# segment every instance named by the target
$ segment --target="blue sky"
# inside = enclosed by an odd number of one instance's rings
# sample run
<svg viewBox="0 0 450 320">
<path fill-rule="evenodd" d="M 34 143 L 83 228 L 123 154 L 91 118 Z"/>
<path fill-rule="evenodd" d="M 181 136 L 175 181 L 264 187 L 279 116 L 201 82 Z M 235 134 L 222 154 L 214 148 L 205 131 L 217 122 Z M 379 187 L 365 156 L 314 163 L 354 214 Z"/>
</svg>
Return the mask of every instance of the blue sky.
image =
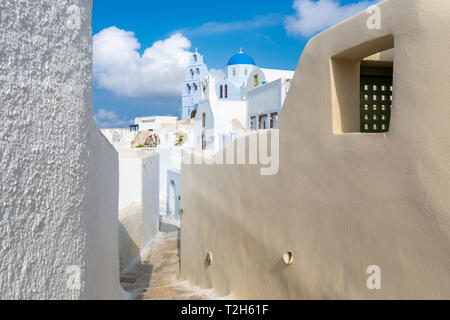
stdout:
<svg viewBox="0 0 450 320">
<path fill-rule="evenodd" d="M 368 0 L 229 0 L 225 1 L 207 0 L 186 1 L 102 0 L 94 0 L 93 17 L 94 51 L 94 109 L 98 127 L 124 127 L 137 116 L 154 115 L 175 115 L 181 101 L 180 92 L 183 79 L 182 72 L 188 53 L 196 48 L 205 56 L 205 61 L 209 68 L 222 69 L 229 58 L 243 47 L 244 51 L 252 56 L 260 67 L 295 70 L 303 49 L 310 37 L 338 22 L 366 8 L 376 1 Z"/>
</svg>

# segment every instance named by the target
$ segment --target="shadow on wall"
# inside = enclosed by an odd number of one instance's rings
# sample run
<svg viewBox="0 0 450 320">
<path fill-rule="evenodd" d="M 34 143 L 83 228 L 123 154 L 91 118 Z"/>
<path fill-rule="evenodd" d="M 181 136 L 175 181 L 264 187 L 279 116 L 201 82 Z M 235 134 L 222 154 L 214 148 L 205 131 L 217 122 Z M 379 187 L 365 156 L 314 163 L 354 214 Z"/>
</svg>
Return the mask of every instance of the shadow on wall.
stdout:
<svg viewBox="0 0 450 320">
<path fill-rule="evenodd" d="M 119 252 L 120 272 L 131 262 L 131 260 L 140 254 L 140 246 L 141 239 L 140 235 L 141 225 L 141 207 L 135 204 L 134 204 L 129 207 L 123 210 L 122 209 L 120 214 L 121 218 L 119 222 Z"/>
<path fill-rule="evenodd" d="M 165 278 L 175 275 L 179 276 L 181 271 L 180 267 L 181 263 L 180 256 L 180 230 L 172 225 L 163 223 L 163 229 L 167 228 L 170 231 L 162 231 L 166 233 L 177 233 L 177 238 L 176 249 L 177 263 L 171 260 L 173 255 L 170 248 L 166 248 L 159 246 L 154 243 L 143 251 L 136 257 L 132 261 L 122 272 L 121 279 L 122 288 L 131 294 L 132 299 L 139 300 L 149 299 L 154 293 L 153 289 L 158 288 L 155 294 L 158 294 L 160 288 L 168 285 Z M 175 264 L 179 265 L 177 269 L 171 269 Z M 178 231 L 172 231 L 175 227 Z"/>
<path fill-rule="evenodd" d="M 141 292 L 136 292 L 137 287 L 139 290 L 142 283 L 145 287 L 150 283 L 154 268 L 152 264 L 144 263 L 141 255 L 140 240 L 140 226 L 141 210 L 140 206 L 134 204 L 126 209 L 120 211 L 123 216 L 124 210 L 128 215 L 122 218 L 119 222 L 119 254 L 120 270 L 121 274 L 120 281 L 122 288 L 130 294 L 132 299 L 141 299 Z M 126 273 L 123 272 L 127 269 Z"/>
<path fill-rule="evenodd" d="M 162 222 L 164 221 L 160 221 L 160 232 L 166 233 L 175 232 L 179 232 L 180 230 L 181 229 L 177 226 L 173 224 Z"/>
</svg>

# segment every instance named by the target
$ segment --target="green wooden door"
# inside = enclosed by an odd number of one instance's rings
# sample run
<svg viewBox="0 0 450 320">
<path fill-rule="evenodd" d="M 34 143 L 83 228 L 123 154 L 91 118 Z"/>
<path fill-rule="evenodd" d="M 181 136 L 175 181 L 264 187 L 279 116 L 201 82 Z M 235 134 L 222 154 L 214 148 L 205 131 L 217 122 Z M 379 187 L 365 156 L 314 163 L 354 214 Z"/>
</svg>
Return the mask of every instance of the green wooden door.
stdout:
<svg viewBox="0 0 450 320">
<path fill-rule="evenodd" d="M 361 101 L 360 116 L 361 132 L 366 133 L 381 133 L 389 131 L 392 103 L 393 83 L 392 68 L 379 68 L 367 67 L 361 69 L 360 93 L 361 95 L 360 99 Z"/>
</svg>

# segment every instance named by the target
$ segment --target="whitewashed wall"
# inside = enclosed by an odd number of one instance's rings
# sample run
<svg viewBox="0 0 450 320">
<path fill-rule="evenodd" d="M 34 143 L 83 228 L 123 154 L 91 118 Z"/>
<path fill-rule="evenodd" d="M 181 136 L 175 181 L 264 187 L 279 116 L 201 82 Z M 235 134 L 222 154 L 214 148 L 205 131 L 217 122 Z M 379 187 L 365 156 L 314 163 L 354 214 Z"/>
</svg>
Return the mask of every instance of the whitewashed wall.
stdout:
<svg viewBox="0 0 450 320">
<path fill-rule="evenodd" d="M 122 293 L 119 282 L 117 214 L 118 180 L 118 163 L 117 154 L 95 127 L 92 104 L 92 61 L 91 0 L 56 0 L 22 1 L 2 0 L 0 4 L 1 23 L 0 28 L 0 254 L 0 299 L 103 299 L 120 298 Z M 71 265 L 80 269 L 80 288 L 66 286 L 70 275 L 66 272 Z"/>
<path fill-rule="evenodd" d="M 159 154 L 149 154 L 139 151 L 134 152 L 130 151 L 124 151 L 120 153 L 119 163 L 120 181 L 119 211 L 120 229 L 119 249 L 120 255 L 120 269 L 122 270 L 154 237 L 159 229 Z"/>
<path fill-rule="evenodd" d="M 273 112 L 280 112 L 283 98 L 282 93 L 282 80 L 280 79 L 270 83 L 252 90 L 248 92 L 247 102 L 248 110 L 248 116 L 272 113 Z"/>
</svg>

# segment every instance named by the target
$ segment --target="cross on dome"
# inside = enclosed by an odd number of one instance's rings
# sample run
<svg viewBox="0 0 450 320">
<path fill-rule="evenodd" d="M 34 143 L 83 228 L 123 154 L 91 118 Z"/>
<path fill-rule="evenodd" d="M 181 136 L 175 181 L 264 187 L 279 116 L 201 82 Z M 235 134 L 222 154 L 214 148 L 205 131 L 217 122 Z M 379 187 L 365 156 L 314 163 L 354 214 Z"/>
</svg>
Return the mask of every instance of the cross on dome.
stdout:
<svg viewBox="0 0 450 320">
<path fill-rule="evenodd" d="M 255 66 L 256 64 L 253 58 L 249 55 L 243 52 L 242 47 L 240 48 L 240 52 L 236 54 L 230 58 L 227 65 L 229 66 L 232 65 L 253 65 Z"/>
</svg>

